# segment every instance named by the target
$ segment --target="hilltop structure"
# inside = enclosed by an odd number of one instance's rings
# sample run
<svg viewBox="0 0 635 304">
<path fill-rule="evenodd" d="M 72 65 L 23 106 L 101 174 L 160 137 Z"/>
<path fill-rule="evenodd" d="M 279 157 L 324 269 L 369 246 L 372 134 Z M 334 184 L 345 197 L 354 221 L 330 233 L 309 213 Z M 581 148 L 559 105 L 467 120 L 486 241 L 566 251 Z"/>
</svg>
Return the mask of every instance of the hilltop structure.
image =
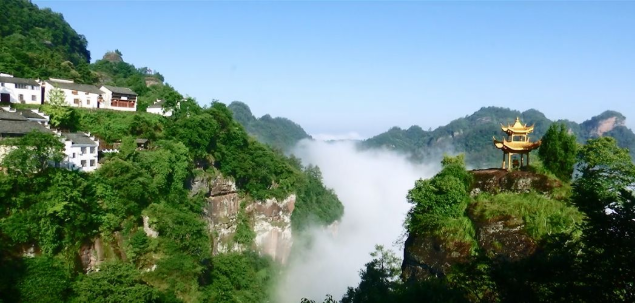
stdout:
<svg viewBox="0 0 635 304">
<path fill-rule="evenodd" d="M 533 142 L 529 141 L 529 137 L 528 134 L 534 131 L 534 125 L 530 126 L 521 123 L 518 117 L 513 125 L 501 126 L 502 131 L 508 135 L 508 138 L 504 138 L 500 141 L 493 137 L 495 147 L 503 151 L 502 169 L 510 170 L 514 167 L 522 168 L 526 155 L 526 165 L 529 166 L 529 153 L 541 145 L 541 141 Z M 515 154 L 520 155 L 520 160 L 516 159 L 512 162 L 512 158 Z"/>
</svg>

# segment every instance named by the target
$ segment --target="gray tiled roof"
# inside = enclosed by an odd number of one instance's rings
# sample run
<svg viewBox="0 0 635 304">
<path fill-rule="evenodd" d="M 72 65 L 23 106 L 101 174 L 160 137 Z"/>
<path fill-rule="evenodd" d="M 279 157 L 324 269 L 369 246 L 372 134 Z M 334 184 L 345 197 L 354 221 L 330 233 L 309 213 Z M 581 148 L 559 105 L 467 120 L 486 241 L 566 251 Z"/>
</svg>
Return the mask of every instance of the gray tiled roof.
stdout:
<svg viewBox="0 0 635 304">
<path fill-rule="evenodd" d="M 137 93 L 136 93 L 130 89 L 129 88 L 121 87 L 110 86 L 104 85 L 104 87 L 111 91 L 111 92 L 120 94 L 131 95 L 137 95 Z"/>
<path fill-rule="evenodd" d="M 45 120 L 46 118 L 32 111 L 27 109 L 22 109 L 24 110 L 17 110 L 18 113 L 22 116 L 26 118 L 37 119 Z"/>
<path fill-rule="evenodd" d="M 5 121 L 27 121 L 27 118 L 26 118 L 19 113 L 17 112 L 8 112 L 1 109 L 0 110 L 0 120 Z"/>
<path fill-rule="evenodd" d="M 7 77 L 4 76 L 0 77 L 0 82 L 5 83 L 23 84 L 30 85 L 34 85 L 39 86 L 39 83 L 37 82 L 33 79 L 28 79 L 13 77 Z"/>
<path fill-rule="evenodd" d="M 85 145 L 97 145 L 97 143 L 91 139 L 91 138 L 86 135 L 82 133 L 62 133 L 62 136 L 66 138 L 72 142 L 72 144 Z"/>
<path fill-rule="evenodd" d="M 83 84 L 72 83 L 60 82 L 49 80 L 45 81 L 47 82 L 54 86 L 54 87 L 58 87 L 62 89 L 72 90 L 91 93 L 98 94 L 102 94 L 103 92 L 93 85 Z"/>
<path fill-rule="evenodd" d="M 43 132 L 52 132 L 40 124 L 36 122 L 28 121 L 20 121 L 0 120 L 0 134 L 25 135 L 33 130 L 37 130 Z"/>
<path fill-rule="evenodd" d="M 165 103 L 166 102 L 162 100 L 157 102 L 156 102 L 151 105 L 150 105 L 146 108 L 163 108 L 163 106 Z"/>
</svg>

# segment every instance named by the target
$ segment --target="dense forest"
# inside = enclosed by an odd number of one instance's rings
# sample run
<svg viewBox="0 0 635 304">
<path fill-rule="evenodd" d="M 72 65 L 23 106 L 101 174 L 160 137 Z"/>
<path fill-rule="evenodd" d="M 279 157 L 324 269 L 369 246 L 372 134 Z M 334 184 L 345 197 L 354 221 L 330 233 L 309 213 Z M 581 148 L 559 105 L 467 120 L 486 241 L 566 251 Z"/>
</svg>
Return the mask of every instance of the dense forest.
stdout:
<svg viewBox="0 0 635 304">
<path fill-rule="evenodd" d="M 248 133 L 254 136 L 260 141 L 280 150 L 285 151 L 293 147 L 299 140 L 311 138 L 300 125 L 286 118 L 277 117 L 273 118 L 268 114 L 258 118 L 254 117 L 249 107 L 243 102 L 234 101 L 228 107 L 233 113 L 234 117 L 240 124 L 244 126 Z"/>
<path fill-rule="evenodd" d="M 505 108 L 493 107 L 485 107 L 466 117 L 457 119 L 446 125 L 433 130 L 426 131 L 416 125 L 404 130 L 397 127 L 392 128 L 386 132 L 375 136 L 364 141 L 360 145 L 363 149 L 378 148 L 385 148 L 410 154 L 413 161 L 427 161 L 436 159 L 444 151 L 451 151 L 455 153 L 466 153 L 466 162 L 470 167 L 499 167 L 500 157 L 491 141 L 482 139 L 490 139 L 495 135 L 499 140 L 503 135 L 499 125 L 513 124 L 517 116 L 524 123 L 535 126 L 534 133 L 530 134 L 531 140 L 537 140 L 542 137 L 553 122 L 540 112 L 534 109 L 521 112 Z M 571 121 L 561 120 L 555 122 L 564 123 L 571 132 L 576 136 L 579 143 L 583 143 L 588 139 L 600 136 L 610 136 L 616 138 L 619 145 L 631 151 L 631 156 L 635 156 L 635 134 L 624 125 L 625 118 L 622 114 L 612 111 L 607 111 L 580 124 Z M 609 119 L 610 127 L 605 132 L 599 125 Z"/>
<path fill-rule="evenodd" d="M 48 9 L 40 9 L 29 1 L 19 0 L 2 0 L 0 4 L 0 54 L 0 71 L 24 78 L 37 78 L 44 79 L 52 77 L 72 79 L 80 83 L 94 83 L 97 79 L 89 67 L 91 55 L 87 48 L 88 43 L 85 37 L 79 34 L 64 20 L 63 16 Z"/>
<path fill-rule="evenodd" d="M 51 133 L 32 132 L 22 137 L 3 140 L 2 144 L 17 147 L 2 159 L 0 181 L 0 294 L 0 302 L 257 302 L 271 301 L 271 286 L 280 274 L 280 264 L 259 252 L 254 240 L 253 219 L 249 212 L 240 211 L 237 231 L 230 242 L 240 243 L 242 250 L 213 252 L 216 231 L 206 222 L 204 210 L 210 199 L 208 191 L 194 192 L 195 181 L 225 178 L 235 184 L 242 205 L 276 198 L 281 199 L 295 194 L 295 207 L 290 219 L 294 234 L 300 234 L 310 224 L 329 224 L 343 216 L 343 206 L 333 191 L 324 187 L 320 170 L 314 166 L 303 167 L 297 158 L 285 156 L 249 135 L 224 104 L 215 102 L 203 108 L 193 99 L 186 99 L 165 81 L 161 74 L 124 62 L 122 53 L 115 49 L 91 65 L 86 39 L 74 31 L 61 15 L 21 0 L 8 0 L 0 2 L 0 12 L 3 22 L 0 26 L 0 70 L 24 78 L 68 78 L 80 83 L 101 84 L 129 87 L 139 94 L 138 112 L 125 112 L 79 109 L 56 104 L 44 104 L 39 109 L 50 115 L 53 127 L 68 131 L 90 132 L 107 145 L 118 145 L 118 152 L 101 155 L 99 168 L 90 174 L 58 168 L 53 164 L 63 158 L 63 143 Z M 170 117 L 146 113 L 145 107 L 160 98 L 175 113 Z M 95 255 L 97 249 L 104 258 L 95 269 L 85 267 Z M 142 150 L 137 147 L 136 139 L 148 139 L 148 146 Z"/>
<path fill-rule="evenodd" d="M 215 103 L 209 108 L 199 107 L 193 100 L 186 100 L 170 119 L 151 114 L 71 109 L 74 118 L 66 128 L 88 131 L 110 141 L 121 141 L 120 152 L 106 157 L 101 167 L 90 174 L 51 167 L 45 159 L 61 155 L 63 146 L 52 134 L 34 133 L 7 143 L 19 147 L 4 158 L 2 165 L 9 173 L 0 175 L 0 199 L 4 211 L 0 217 L 1 271 L 12 275 L 2 277 L 0 296 L 2 301 L 96 301 L 113 302 L 182 301 L 267 301 L 269 285 L 276 275 L 276 263 L 251 251 L 211 256 L 210 232 L 201 217 L 205 197 L 188 195 L 191 181 L 196 174 L 222 175 L 233 178 L 244 198 L 258 200 L 296 193 L 298 197 L 291 221 L 295 231 L 301 232 L 312 219 L 327 224 L 341 217 L 343 208 L 336 196 L 322 185 L 320 170 L 314 167 L 303 168 L 297 159 L 285 157 L 248 136 L 224 104 Z M 77 259 L 81 246 L 99 237 L 112 254 L 96 273 L 85 274 Z M 142 216 L 153 218 L 159 237 L 150 239 L 142 229 Z M 152 139 L 150 149 L 138 150 L 134 139 L 142 136 Z M 36 258 L 22 257 L 23 248 L 32 248 Z M 32 288 L 43 283 L 48 288 Z M 155 264 L 156 271 L 146 271 Z"/>
</svg>

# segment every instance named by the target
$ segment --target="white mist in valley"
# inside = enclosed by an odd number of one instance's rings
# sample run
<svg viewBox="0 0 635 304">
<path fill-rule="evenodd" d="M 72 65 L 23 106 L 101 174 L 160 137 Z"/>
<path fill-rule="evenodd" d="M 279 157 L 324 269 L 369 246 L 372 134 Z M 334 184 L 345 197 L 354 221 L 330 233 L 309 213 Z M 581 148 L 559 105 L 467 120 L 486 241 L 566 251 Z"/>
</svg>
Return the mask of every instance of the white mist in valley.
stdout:
<svg viewBox="0 0 635 304">
<path fill-rule="evenodd" d="M 322 172 L 324 184 L 335 191 L 345 208 L 344 215 L 334 232 L 320 227 L 310 230 L 312 243 L 309 249 L 298 253 L 290 262 L 277 290 L 278 302 L 298 302 L 304 297 L 321 302 L 327 294 L 331 294 L 337 300 L 341 299 L 348 286 L 357 286 L 360 280 L 359 271 L 371 259 L 370 254 L 377 244 L 393 249 L 399 257 L 403 255 L 402 248 L 397 243 L 404 233 L 403 222 L 410 207 L 406 199 L 407 192 L 419 178 L 429 178 L 441 168 L 437 163 L 429 165 L 416 165 L 408 161 L 406 156 L 383 150 L 358 151 L 353 142 L 339 142 L 331 143 L 304 140 L 295 147 L 293 153 L 302 159 L 304 165 L 311 164 L 318 165 Z"/>
</svg>

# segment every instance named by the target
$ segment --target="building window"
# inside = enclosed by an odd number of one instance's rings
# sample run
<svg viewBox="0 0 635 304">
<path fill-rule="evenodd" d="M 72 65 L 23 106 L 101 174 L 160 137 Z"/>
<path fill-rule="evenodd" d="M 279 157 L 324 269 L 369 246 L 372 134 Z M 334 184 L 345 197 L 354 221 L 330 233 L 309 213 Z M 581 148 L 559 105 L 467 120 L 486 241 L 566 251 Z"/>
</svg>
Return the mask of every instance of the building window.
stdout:
<svg viewBox="0 0 635 304">
<path fill-rule="evenodd" d="M 74 95 L 78 95 L 78 92 L 75 90 L 73 90 L 72 93 Z"/>
<path fill-rule="evenodd" d="M 5 87 L 5 83 L 0 83 L 1 88 L 2 87 Z"/>
<path fill-rule="evenodd" d="M 90 147 L 90 153 L 93 154 L 95 153 L 95 147 Z"/>
<path fill-rule="evenodd" d="M 86 153 L 86 147 L 81 147 L 81 153 L 84 154 Z"/>
<path fill-rule="evenodd" d="M 88 105 L 92 104 L 91 103 L 91 102 L 90 98 L 87 98 L 86 103 Z"/>
<path fill-rule="evenodd" d="M 23 94 L 19 94 L 19 101 L 24 101 L 24 95 Z"/>
<path fill-rule="evenodd" d="M 86 160 L 81 160 L 81 167 L 86 167 Z"/>
<path fill-rule="evenodd" d="M 39 88 L 39 87 L 34 85 L 33 87 L 32 85 L 32 90 L 38 90 Z"/>
<path fill-rule="evenodd" d="M 27 89 L 27 85 L 23 84 L 15 84 L 16 89 Z"/>
<path fill-rule="evenodd" d="M 37 101 L 37 99 L 36 95 L 32 95 L 32 99 L 30 100 L 34 101 Z"/>
<path fill-rule="evenodd" d="M 72 153 L 72 158 L 75 158 L 76 157 L 76 153 Z"/>
<path fill-rule="evenodd" d="M 95 160 L 90 160 L 90 167 L 94 167 L 95 165 Z"/>
<path fill-rule="evenodd" d="M 74 104 L 79 105 L 81 101 L 79 100 L 81 99 L 75 98 L 74 100 Z"/>
</svg>

